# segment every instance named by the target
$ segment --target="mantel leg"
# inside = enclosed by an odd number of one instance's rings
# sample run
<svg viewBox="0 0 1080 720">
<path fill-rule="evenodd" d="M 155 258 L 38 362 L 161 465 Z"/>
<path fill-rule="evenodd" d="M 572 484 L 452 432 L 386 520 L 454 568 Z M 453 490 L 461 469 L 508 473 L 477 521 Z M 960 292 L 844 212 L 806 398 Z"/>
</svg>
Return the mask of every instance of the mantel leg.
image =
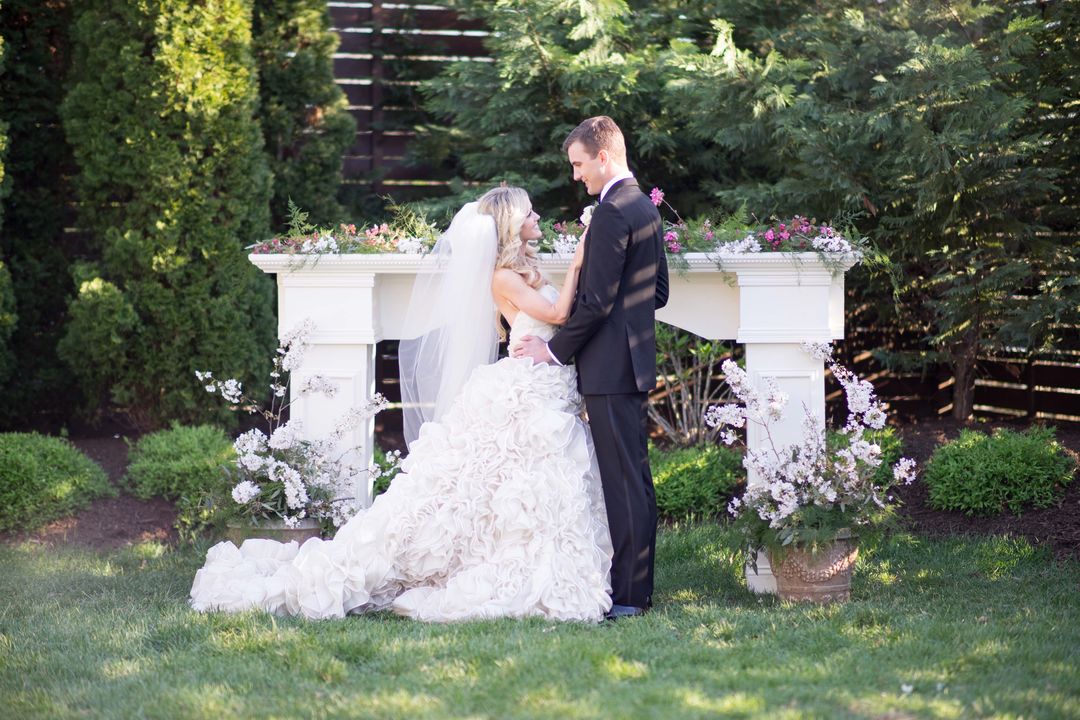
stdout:
<svg viewBox="0 0 1080 720">
<path fill-rule="evenodd" d="M 825 420 L 824 361 L 813 358 L 797 343 L 746 343 L 746 370 L 756 387 L 763 388 L 765 378 L 772 377 L 781 390 L 789 396 L 784 418 L 771 426 L 770 433 L 778 451 L 802 441 L 802 422 L 808 409 L 823 427 Z M 748 587 L 757 593 L 776 593 L 775 579 L 766 553 L 760 552 L 757 561 L 757 573 L 748 565 L 745 570 Z M 747 434 L 747 448 L 754 450 L 767 446 L 769 439 L 759 425 L 750 422 Z M 748 473 L 748 484 L 755 485 L 763 481 L 756 473 Z"/>
<path fill-rule="evenodd" d="M 293 396 L 292 419 L 303 422 L 304 438 L 311 439 L 325 437 L 334 431 L 350 409 L 365 407 L 375 390 L 375 345 L 371 343 L 339 343 L 313 342 L 300 369 L 291 384 Z M 333 453 L 360 468 L 370 467 L 373 458 L 374 438 L 374 418 L 367 418 L 347 433 Z M 334 397 L 311 393 L 297 397 L 298 390 L 309 376 L 321 375 L 338 386 Z M 373 479 L 364 474 L 352 491 L 365 507 L 371 504 Z"/>
</svg>

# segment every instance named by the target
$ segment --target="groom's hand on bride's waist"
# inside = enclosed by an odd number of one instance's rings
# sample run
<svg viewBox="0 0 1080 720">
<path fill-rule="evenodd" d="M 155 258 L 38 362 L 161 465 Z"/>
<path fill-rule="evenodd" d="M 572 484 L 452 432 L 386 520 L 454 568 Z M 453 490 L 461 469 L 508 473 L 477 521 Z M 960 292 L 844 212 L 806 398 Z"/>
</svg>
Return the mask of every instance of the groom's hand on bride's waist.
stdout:
<svg viewBox="0 0 1080 720">
<path fill-rule="evenodd" d="M 513 349 L 512 354 L 513 358 L 532 358 L 536 363 L 540 363 L 562 365 L 549 350 L 547 343 L 538 337 L 529 335 L 522 338 L 520 344 Z"/>
</svg>

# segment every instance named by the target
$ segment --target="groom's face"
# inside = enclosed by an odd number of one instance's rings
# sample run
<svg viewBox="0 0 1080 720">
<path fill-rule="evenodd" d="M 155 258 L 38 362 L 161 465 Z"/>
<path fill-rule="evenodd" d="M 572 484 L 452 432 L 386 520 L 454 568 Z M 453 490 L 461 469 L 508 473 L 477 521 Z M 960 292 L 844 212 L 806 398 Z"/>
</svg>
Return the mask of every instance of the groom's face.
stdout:
<svg viewBox="0 0 1080 720">
<path fill-rule="evenodd" d="M 598 195 L 606 182 L 608 170 L 607 154 L 605 150 L 600 150 L 595 157 L 591 156 L 583 144 L 576 140 L 567 148 L 568 158 L 573 170 L 574 180 L 584 182 L 588 195 Z"/>
</svg>

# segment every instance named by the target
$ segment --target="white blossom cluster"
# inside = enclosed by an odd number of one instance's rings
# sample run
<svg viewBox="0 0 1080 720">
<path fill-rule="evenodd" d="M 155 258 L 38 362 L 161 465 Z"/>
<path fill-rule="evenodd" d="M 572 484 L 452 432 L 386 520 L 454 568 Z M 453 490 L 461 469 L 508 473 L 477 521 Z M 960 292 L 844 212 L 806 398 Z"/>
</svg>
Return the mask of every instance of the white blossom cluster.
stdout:
<svg viewBox="0 0 1080 720">
<path fill-rule="evenodd" d="M 580 239 L 578 235 L 560 233 L 555 238 L 553 242 L 553 248 L 556 254 L 563 256 L 572 256 L 575 252 Z"/>
<path fill-rule="evenodd" d="M 336 239 L 330 233 L 324 233 L 316 238 L 312 237 L 305 240 L 300 247 L 300 252 L 305 253 L 339 253 L 339 247 Z"/>
<path fill-rule="evenodd" d="M 212 373 L 208 371 L 195 371 L 196 378 L 201 382 L 205 383 L 204 389 L 209 393 L 219 393 L 225 401 L 231 404 L 236 404 L 240 403 L 243 397 L 242 384 L 235 379 L 228 379 L 224 381 L 217 380 L 212 377 Z"/>
<path fill-rule="evenodd" d="M 300 394 L 302 395 L 311 393 L 324 395 L 331 398 L 336 394 L 338 387 L 334 382 L 320 375 L 314 375 L 306 378 L 300 389 Z"/>
<path fill-rule="evenodd" d="M 402 238 L 397 241 L 396 246 L 397 251 L 401 253 L 414 254 L 420 254 L 426 251 L 423 242 L 417 238 L 409 237 L 411 238 Z"/>
<path fill-rule="evenodd" d="M 811 240 L 811 244 L 818 251 L 830 253 L 849 253 L 854 251 L 854 249 L 847 239 L 830 227 L 822 224 L 819 234 Z"/>
<path fill-rule="evenodd" d="M 347 496 L 369 469 L 350 466 L 336 450 L 348 433 L 386 407 L 387 400 L 377 393 L 361 406 L 350 409 L 335 424 L 333 430 L 323 438 L 305 439 L 302 424 L 298 420 L 281 421 L 289 402 L 273 402 L 269 412 L 250 403 L 251 412 L 260 411 L 269 423 L 268 433 L 256 428 L 243 433 L 234 440 L 237 481 L 231 492 L 232 499 L 252 516 L 277 517 L 292 527 L 303 518 L 329 519 L 338 526 L 348 521 L 359 508 L 359 499 Z M 314 323 L 306 319 L 283 337 L 274 358 L 271 387 L 275 398 L 286 396 L 288 385 L 281 378 L 300 367 Z M 209 393 L 218 393 L 230 403 L 240 403 L 243 399 L 241 384 L 235 380 L 218 381 L 207 371 L 197 371 L 195 375 Z M 325 377 L 314 375 L 305 379 L 299 393 L 323 393 L 332 397 L 338 387 Z"/>
<path fill-rule="evenodd" d="M 721 253 L 739 254 L 752 253 L 757 253 L 762 251 L 762 247 L 759 242 L 754 233 L 749 233 L 746 237 L 738 241 L 731 241 L 717 244 L 716 250 Z"/>
<path fill-rule="evenodd" d="M 802 442 L 782 451 L 773 445 L 769 425 L 782 418 L 787 396 L 766 378 L 763 391 L 753 386 L 747 373 L 730 359 L 722 363 L 726 379 L 740 403 L 709 407 L 704 419 L 710 427 L 721 428 L 721 440 L 730 445 L 736 438 L 733 428 L 742 428 L 748 422 L 758 423 L 764 430 L 768 446 L 745 452 L 744 466 L 763 481 L 749 487 L 742 498 L 732 500 L 728 509 L 736 517 L 750 512 L 774 530 L 789 529 L 798 524 L 798 513 L 802 508 L 816 506 L 850 511 L 857 522 L 860 512 L 872 507 L 885 507 L 881 494 L 886 490 L 875 485 L 871 478 L 882 462 L 881 446 L 864 438 L 864 430 L 884 428 L 885 413 L 870 384 L 834 361 L 830 345 L 820 343 L 804 343 L 804 349 L 814 357 L 825 361 L 845 391 L 849 415 L 843 431 L 847 438 L 847 445 L 833 451 L 827 450 L 825 428 L 807 409 L 802 424 Z M 894 465 L 893 474 L 896 482 L 909 483 L 914 479 L 915 462 L 904 457 Z"/>
</svg>

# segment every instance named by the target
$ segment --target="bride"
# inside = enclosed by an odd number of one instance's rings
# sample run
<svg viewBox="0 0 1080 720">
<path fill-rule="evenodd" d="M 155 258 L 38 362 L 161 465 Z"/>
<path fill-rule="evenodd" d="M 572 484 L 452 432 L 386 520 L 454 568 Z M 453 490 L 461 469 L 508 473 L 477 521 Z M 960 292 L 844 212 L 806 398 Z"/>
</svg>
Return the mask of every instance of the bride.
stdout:
<svg viewBox="0 0 1080 720">
<path fill-rule="evenodd" d="M 548 339 L 569 314 L 582 258 L 582 242 L 560 290 L 544 281 L 529 241 L 542 235 L 527 194 L 521 188 L 501 187 L 464 206 L 436 245 L 431 262 L 438 269 L 418 276 L 406 322 L 407 334 L 400 349 L 405 428 L 410 450 L 390 488 L 340 529 L 332 540 L 310 539 L 302 545 L 249 539 L 239 548 L 227 541 L 212 547 L 191 588 L 191 606 L 200 611 L 260 608 L 273 613 L 328 618 L 386 609 L 420 620 L 442 622 L 479 618 L 538 616 L 559 620 L 600 621 L 611 606 L 609 574 L 612 550 L 599 478 L 573 369 L 507 357 L 494 363 L 502 317 L 509 324 L 511 349 L 526 334 Z"/>
</svg>

